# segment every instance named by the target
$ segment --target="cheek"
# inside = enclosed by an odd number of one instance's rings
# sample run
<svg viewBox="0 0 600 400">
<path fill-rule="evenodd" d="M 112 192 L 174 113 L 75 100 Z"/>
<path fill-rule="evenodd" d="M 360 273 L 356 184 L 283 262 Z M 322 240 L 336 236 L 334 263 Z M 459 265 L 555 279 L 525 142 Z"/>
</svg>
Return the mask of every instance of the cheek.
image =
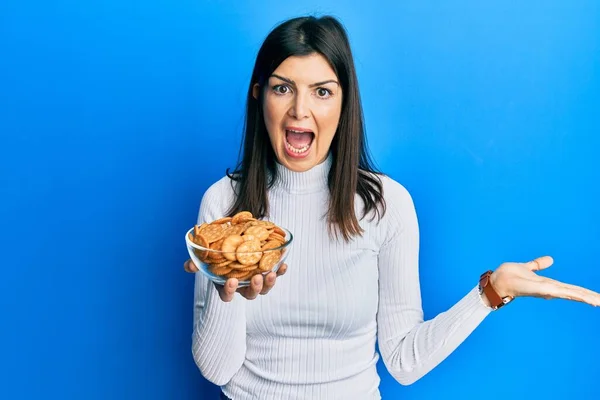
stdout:
<svg viewBox="0 0 600 400">
<path fill-rule="evenodd" d="M 265 101 L 263 115 L 268 133 L 272 141 L 275 140 L 275 141 L 279 140 L 281 135 L 278 134 L 280 129 L 281 119 L 281 113 L 280 106 L 275 102 L 271 101 L 267 98 Z"/>
<path fill-rule="evenodd" d="M 274 135 L 275 131 L 275 127 L 276 123 L 274 117 L 272 108 L 269 107 L 265 105 L 263 113 L 263 116 L 268 135 L 271 141 L 272 142 L 273 142 L 277 139 L 277 135 Z"/>
<path fill-rule="evenodd" d="M 324 144 L 328 144 L 332 141 L 338 126 L 339 122 L 340 115 L 340 111 L 339 106 L 333 106 L 326 109 L 323 109 L 322 112 L 317 119 L 317 123 L 319 131 L 319 138 L 318 142 Z"/>
</svg>

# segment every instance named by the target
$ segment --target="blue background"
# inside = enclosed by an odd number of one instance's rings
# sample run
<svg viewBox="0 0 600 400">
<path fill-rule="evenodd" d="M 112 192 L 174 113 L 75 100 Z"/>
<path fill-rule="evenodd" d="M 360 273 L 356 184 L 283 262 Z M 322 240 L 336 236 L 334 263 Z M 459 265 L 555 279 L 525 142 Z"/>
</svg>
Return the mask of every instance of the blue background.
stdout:
<svg viewBox="0 0 600 400">
<path fill-rule="evenodd" d="M 370 144 L 379 167 L 410 189 L 417 207 L 422 235 L 421 269 L 424 310 L 428 319 L 450 307 L 474 285 L 480 273 L 505 261 L 524 261 L 547 253 L 555 257 L 555 265 L 544 274 L 599 291 L 600 184 L 600 1 L 426 1 L 380 2 L 310 1 L 288 4 L 281 1 L 226 1 L 108 0 L 100 2 L 58 0 L 50 2 L 5 0 L 0 3 L 0 266 L 0 399 L 213 399 L 218 390 L 202 379 L 190 355 L 193 277 L 183 272 L 185 230 L 194 223 L 202 193 L 235 162 L 243 120 L 243 103 L 256 52 L 267 32 L 284 19 L 306 13 L 331 13 L 341 18 L 348 29 L 355 54 Z M 415 385 L 400 387 L 380 365 L 383 399 L 473 398 L 488 393 L 495 398 L 528 399 L 600 398 L 598 375 L 600 310 L 574 302 L 522 298 L 490 317 L 445 361 Z"/>
</svg>

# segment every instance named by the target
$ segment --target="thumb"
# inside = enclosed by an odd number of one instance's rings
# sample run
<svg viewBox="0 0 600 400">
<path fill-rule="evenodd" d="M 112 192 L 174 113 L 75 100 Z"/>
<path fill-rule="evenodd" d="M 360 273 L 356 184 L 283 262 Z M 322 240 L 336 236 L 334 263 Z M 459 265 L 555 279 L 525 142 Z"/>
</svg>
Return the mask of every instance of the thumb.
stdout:
<svg viewBox="0 0 600 400">
<path fill-rule="evenodd" d="M 536 271 L 543 270 L 551 266 L 552 265 L 554 261 L 552 257 L 548 256 L 543 256 L 535 259 L 527 263 L 528 268 L 532 271 Z"/>
</svg>

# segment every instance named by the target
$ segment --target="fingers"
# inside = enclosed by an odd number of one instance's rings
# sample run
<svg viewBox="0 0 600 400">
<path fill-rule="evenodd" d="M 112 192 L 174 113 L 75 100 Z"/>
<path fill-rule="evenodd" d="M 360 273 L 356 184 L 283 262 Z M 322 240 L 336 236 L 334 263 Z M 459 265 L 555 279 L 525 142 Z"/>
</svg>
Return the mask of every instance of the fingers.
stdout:
<svg viewBox="0 0 600 400">
<path fill-rule="evenodd" d="M 268 293 L 274 285 L 276 280 L 277 274 L 273 272 L 269 272 L 271 273 L 267 274 L 265 278 L 264 277 L 263 287 L 260 293 L 262 295 L 264 295 Z"/>
<path fill-rule="evenodd" d="M 591 290 L 579 286 L 568 284 L 549 278 L 536 275 L 535 281 L 542 284 L 533 296 L 540 297 L 547 299 L 559 298 L 581 302 L 589 304 L 593 306 L 600 306 L 600 294 Z M 551 256 L 542 256 L 525 264 L 532 271 L 538 271 L 543 270 L 551 266 L 554 261 Z"/>
<path fill-rule="evenodd" d="M 544 283 L 545 285 L 547 296 L 541 296 L 547 298 L 559 298 L 577 301 L 589 304 L 593 306 L 600 306 L 600 294 L 585 288 L 578 286 L 564 283 L 548 278 L 546 278 Z"/>
<path fill-rule="evenodd" d="M 278 270 L 276 275 L 277 277 L 281 276 L 285 274 L 287 270 L 287 264 L 283 263 Z"/>
<path fill-rule="evenodd" d="M 227 302 L 232 302 L 233 298 L 238 287 L 238 279 L 232 278 L 227 280 L 223 286 L 215 284 L 215 286 L 217 289 L 220 297 L 222 301 Z"/>
<path fill-rule="evenodd" d="M 260 294 L 263 295 L 267 294 L 272 288 L 275 284 L 277 277 L 281 276 L 285 274 L 287 270 L 287 264 L 282 264 L 276 273 L 272 272 L 266 275 L 264 279 L 263 288 Z"/>
<path fill-rule="evenodd" d="M 195 273 L 199 271 L 199 270 L 196 265 L 195 265 L 191 259 L 188 259 L 184 264 L 184 270 L 189 273 Z"/>
<path fill-rule="evenodd" d="M 224 286 L 214 284 L 219 292 L 221 299 L 226 302 L 230 302 L 233 298 L 237 290 L 245 299 L 254 300 L 260 295 L 266 295 L 274 286 L 278 277 L 284 275 L 287 270 L 287 264 L 282 264 L 277 273 L 271 272 L 265 276 L 261 274 L 254 275 L 250 281 L 250 285 L 246 287 L 238 288 L 238 279 L 228 279 Z"/>
<path fill-rule="evenodd" d="M 253 276 L 248 287 L 246 287 L 240 290 L 240 294 L 249 300 L 254 300 L 261 292 L 263 288 L 263 276 L 260 274 L 258 274 Z"/>
<path fill-rule="evenodd" d="M 531 271 L 537 271 L 545 269 L 549 267 L 553 264 L 554 261 L 552 257 L 548 256 L 542 256 L 544 257 L 539 257 L 527 263 L 527 265 Z"/>
</svg>

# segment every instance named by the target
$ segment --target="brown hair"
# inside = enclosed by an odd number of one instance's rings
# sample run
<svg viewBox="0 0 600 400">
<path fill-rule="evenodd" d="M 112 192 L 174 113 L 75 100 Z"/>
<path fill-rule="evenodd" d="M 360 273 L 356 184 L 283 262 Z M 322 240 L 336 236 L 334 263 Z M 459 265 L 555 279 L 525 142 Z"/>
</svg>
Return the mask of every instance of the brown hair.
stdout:
<svg viewBox="0 0 600 400">
<path fill-rule="evenodd" d="M 253 87 L 257 82 L 262 89 L 273 71 L 288 57 L 319 53 L 328 60 L 339 80 L 344 94 L 340 119 L 330 150 L 332 155 L 332 165 L 328 176 L 329 204 L 327 215 L 330 231 L 341 234 L 346 241 L 363 232 L 355 212 L 355 194 L 359 195 L 364 203 L 363 217 L 372 212 L 381 219 L 386 209 L 382 183 L 375 169 L 367 148 L 361 103 L 354 63 L 346 31 L 339 21 L 329 15 L 319 18 L 308 16 L 289 20 L 276 27 L 266 38 L 258 53 L 247 95 L 247 101 L 244 138 L 240 150 L 240 160 L 232 173 L 227 169 L 227 175 L 235 182 L 236 199 L 228 215 L 247 209 L 261 219 L 269 214 L 267 190 L 276 182 L 276 157 L 268 136 L 262 111 L 263 89 L 256 100 L 253 95 Z"/>
</svg>

